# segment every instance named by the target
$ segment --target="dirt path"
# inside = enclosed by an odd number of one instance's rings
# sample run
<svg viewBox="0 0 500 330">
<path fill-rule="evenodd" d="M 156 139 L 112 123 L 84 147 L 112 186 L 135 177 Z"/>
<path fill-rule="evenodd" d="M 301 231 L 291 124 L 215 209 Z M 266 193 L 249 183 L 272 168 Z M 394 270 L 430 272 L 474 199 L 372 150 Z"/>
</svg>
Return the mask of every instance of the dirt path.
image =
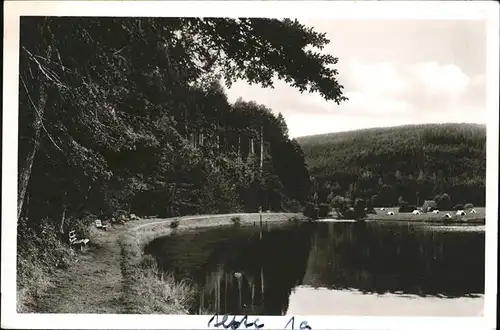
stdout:
<svg viewBox="0 0 500 330">
<path fill-rule="evenodd" d="M 55 271 L 53 275 L 53 286 L 38 299 L 38 312 L 47 313 L 121 313 L 121 306 L 120 302 L 122 289 L 122 276 L 120 266 L 120 247 L 118 241 L 119 234 L 138 223 L 134 220 L 135 224 L 129 223 L 123 226 L 112 228 L 108 231 L 100 233 L 96 231 L 91 240 L 91 245 L 83 252 L 78 251 L 75 256 L 76 262 L 71 263 L 68 269 Z"/>
<path fill-rule="evenodd" d="M 67 270 L 55 270 L 52 276 L 52 286 L 47 290 L 37 300 L 36 312 L 41 313 L 111 313 L 116 314 L 125 313 L 123 297 L 123 278 L 121 270 L 121 250 L 119 239 L 121 234 L 133 228 L 138 229 L 144 225 L 154 223 L 160 223 L 170 221 L 166 219 L 141 219 L 111 228 L 107 231 L 102 231 L 92 228 L 91 245 L 83 252 L 78 251 L 75 256 L 76 262 L 72 262 Z M 230 217 L 236 215 L 241 216 L 244 222 L 251 222 L 258 218 L 258 214 L 230 214 L 226 215 L 209 215 L 186 217 L 180 218 L 187 221 L 181 227 L 190 228 L 230 224 Z M 284 213 L 276 213 L 272 214 L 265 214 L 266 221 L 273 221 L 273 215 L 280 217 L 281 221 Z"/>
</svg>

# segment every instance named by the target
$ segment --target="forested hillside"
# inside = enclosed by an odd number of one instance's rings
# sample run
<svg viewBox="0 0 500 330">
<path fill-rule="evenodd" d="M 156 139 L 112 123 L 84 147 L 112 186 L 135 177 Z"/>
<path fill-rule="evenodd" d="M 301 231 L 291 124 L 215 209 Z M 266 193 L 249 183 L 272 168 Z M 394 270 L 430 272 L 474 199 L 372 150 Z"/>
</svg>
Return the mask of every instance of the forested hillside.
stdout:
<svg viewBox="0 0 500 330">
<path fill-rule="evenodd" d="M 401 199 L 411 204 L 420 204 L 427 199 L 433 199 L 436 195 L 445 193 L 449 195 L 454 204 L 470 202 L 479 205 L 485 204 L 486 144 L 486 129 L 484 125 L 468 124 L 429 124 L 427 125 L 413 125 L 389 128 L 378 128 L 303 137 L 297 139 L 303 150 L 309 170 L 316 180 L 315 186 L 320 202 L 324 202 L 336 195 L 352 198 L 361 198 L 379 205 L 398 205 Z"/>
</svg>

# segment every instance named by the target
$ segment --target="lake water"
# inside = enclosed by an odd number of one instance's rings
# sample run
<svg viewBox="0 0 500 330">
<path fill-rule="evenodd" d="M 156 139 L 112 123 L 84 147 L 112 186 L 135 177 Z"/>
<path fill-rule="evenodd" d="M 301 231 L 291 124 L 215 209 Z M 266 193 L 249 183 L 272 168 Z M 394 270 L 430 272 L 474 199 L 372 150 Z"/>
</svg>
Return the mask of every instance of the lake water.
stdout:
<svg viewBox="0 0 500 330">
<path fill-rule="evenodd" d="M 341 222 L 291 223 L 248 226 L 231 226 L 182 232 L 155 240 L 148 245 L 145 252 L 154 255 L 164 271 L 173 271 L 178 279 L 191 278 L 198 290 L 191 312 L 197 314 L 206 314 L 291 315 L 452 316 L 480 316 L 483 310 L 484 294 L 484 230 L 473 230 L 480 227 L 447 227 L 420 224 L 367 222 L 363 223 Z"/>
</svg>

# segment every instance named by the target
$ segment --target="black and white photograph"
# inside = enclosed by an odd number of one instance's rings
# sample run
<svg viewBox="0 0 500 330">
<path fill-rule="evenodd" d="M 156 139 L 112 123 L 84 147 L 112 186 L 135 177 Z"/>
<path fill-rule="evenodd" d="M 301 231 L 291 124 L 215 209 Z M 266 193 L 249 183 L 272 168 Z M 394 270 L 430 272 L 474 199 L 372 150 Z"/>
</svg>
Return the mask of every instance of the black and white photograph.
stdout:
<svg viewBox="0 0 500 330">
<path fill-rule="evenodd" d="M 142 1 L 75 2 L 7 1 L 4 19 L 4 96 L 10 97 L 3 105 L 2 266 L 2 328 L 254 328 L 258 329 L 389 328 L 393 318 L 397 327 L 494 328 L 496 321 L 498 170 L 498 16 L 498 3 L 469 1 L 432 6 L 424 0 L 412 10 L 392 1 L 323 2 L 249 1 L 150 2 Z M 375 321 L 365 323 L 358 317 L 370 317 Z"/>
</svg>

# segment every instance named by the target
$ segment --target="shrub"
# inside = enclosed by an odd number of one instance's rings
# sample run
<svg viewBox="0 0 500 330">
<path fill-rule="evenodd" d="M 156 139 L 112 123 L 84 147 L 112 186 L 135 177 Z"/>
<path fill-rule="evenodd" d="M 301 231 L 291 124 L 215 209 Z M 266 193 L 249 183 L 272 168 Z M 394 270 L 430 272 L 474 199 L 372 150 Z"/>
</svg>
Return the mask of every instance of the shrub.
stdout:
<svg viewBox="0 0 500 330">
<path fill-rule="evenodd" d="M 400 207 L 399 210 L 400 213 L 410 213 L 417 209 L 418 208 L 414 205 L 410 205 L 406 202 L 403 202 Z"/>
<path fill-rule="evenodd" d="M 73 252 L 69 249 L 67 240 L 59 232 L 59 228 L 47 219 L 42 219 L 30 228 L 23 219 L 18 223 L 17 270 L 17 312 L 34 312 L 33 308 L 39 295 L 51 286 L 53 278 L 51 274 L 54 268 L 64 269 L 72 262 L 73 256 Z"/>
<path fill-rule="evenodd" d="M 366 214 L 367 215 L 364 209 L 364 208 L 362 209 L 355 209 L 354 212 L 354 219 L 357 220 L 363 219 L 366 218 Z"/>
<path fill-rule="evenodd" d="M 79 238 L 89 238 L 90 234 L 90 229 L 93 225 L 95 228 L 95 223 L 94 223 L 97 218 L 98 217 L 91 215 L 89 215 L 83 219 L 79 220 L 75 219 L 67 219 L 70 221 L 67 221 L 69 225 L 68 224 L 67 230 L 65 230 L 66 235 L 65 239 L 67 240 L 67 235 L 71 230 L 75 230 L 76 233 Z"/>
<path fill-rule="evenodd" d="M 122 209 L 118 209 L 112 213 L 112 217 L 113 217 L 117 219 L 126 219 L 126 217 L 128 213 L 127 211 Z"/>
<path fill-rule="evenodd" d="M 446 193 L 443 193 L 440 198 L 439 202 L 437 201 L 436 201 L 438 204 L 438 208 L 441 210 L 451 210 L 453 209 L 451 197 Z"/>
<path fill-rule="evenodd" d="M 360 220 L 365 218 L 366 216 L 365 210 L 364 209 L 348 208 L 350 209 L 346 209 L 342 214 L 342 218 L 345 219 Z"/>
<path fill-rule="evenodd" d="M 459 210 L 464 210 L 464 206 L 461 204 L 457 204 L 456 206 L 455 204 L 454 210 L 458 211 Z"/>
<path fill-rule="evenodd" d="M 171 221 L 170 224 L 170 228 L 174 229 L 178 227 L 179 225 L 179 220 L 177 219 L 175 219 Z"/>
<path fill-rule="evenodd" d="M 320 204 L 318 210 L 318 217 L 327 217 L 329 214 L 331 210 L 331 206 L 328 204 Z"/>
<path fill-rule="evenodd" d="M 471 203 L 466 203 L 464 207 L 464 209 L 470 209 L 474 208 L 474 205 Z"/>
<path fill-rule="evenodd" d="M 303 214 L 310 219 L 314 220 L 318 219 L 319 211 L 318 207 L 312 203 L 308 202 L 310 203 L 307 203 L 304 209 Z"/>
<path fill-rule="evenodd" d="M 342 219 L 355 219 L 355 210 L 352 208 L 346 208 L 341 214 Z"/>
<path fill-rule="evenodd" d="M 296 200 L 286 200 L 284 203 L 284 210 L 287 212 L 295 213 L 299 213 L 303 210 L 302 209 L 301 203 Z"/>
<path fill-rule="evenodd" d="M 231 218 L 232 223 L 237 226 L 241 224 L 241 218 L 239 216 L 235 216 Z"/>
<path fill-rule="evenodd" d="M 366 214 L 377 214 L 377 213 L 373 206 L 370 206 L 366 208 L 365 211 Z"/>
<path fill-rule="evenodd" d="M 355 202 L 353 218 L 356 219 L 361 219 L 366 217 L 366 213 L 365 208 L 366 210 L 366 203 L 364 199 L 360 198 L 357 198 Z"/>
</svg>

